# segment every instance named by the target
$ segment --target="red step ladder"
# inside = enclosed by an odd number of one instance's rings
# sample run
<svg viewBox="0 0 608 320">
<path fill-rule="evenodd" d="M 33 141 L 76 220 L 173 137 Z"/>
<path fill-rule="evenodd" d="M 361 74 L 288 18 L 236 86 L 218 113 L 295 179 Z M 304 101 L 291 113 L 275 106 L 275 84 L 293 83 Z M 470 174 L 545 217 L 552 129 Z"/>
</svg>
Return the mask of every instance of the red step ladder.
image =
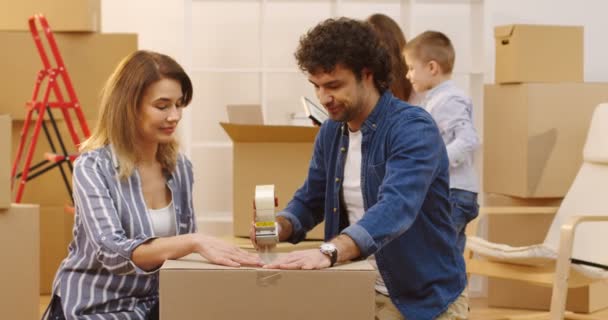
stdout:
<svg viewBox="0 0 608 320">
<path fill-rule="evenodd" d="M 43 67 L 37 75 L 31 100 L 26 103 L 26 116 L 20 137 L 20 142 L 15 157 L 11 174 L 15 203 L 20 203 L 27 182 L 54 168 L 59 169 L 68 192 L 71 198 L 73 192 L 63 165 L 67 165 L 71 174 L 73 162 L 77 156 L 68 154 L 51 109 L 60 109 L 67 127 L 73 144 L 77 146 L 90 135 L 89 129 L 68 73 L 50 27 L 45 17 L 40 13 L 29 18 L 29 28 L 42 62 Z M 34 165 L 32 163 L 41 128 L 42 128 L 52 151 L 45 153 L 45 159 Z M 83 136 L 82 141 L 76 131 L 69 110 L 74 111 Z M 37 21 L 40 25 L 48 48 L 42 40 L 38 30 Z M 21 164 L 24 150 L 27 150 L 22 171 L 18 172 Z M 57 149 L 50 134 L 55 133 L 55 138 L 58 142 L 60 151 Z M 53 132 L 50 132 L 45 121 L 47 115 Z M 35 119 L 32 133 L 28 137 L 31 123 Z M 52 61 L 48 58 L 47 49 L 52 53 Z M 14 184 L 18 182 L 16 190 Z"/>
</svg>

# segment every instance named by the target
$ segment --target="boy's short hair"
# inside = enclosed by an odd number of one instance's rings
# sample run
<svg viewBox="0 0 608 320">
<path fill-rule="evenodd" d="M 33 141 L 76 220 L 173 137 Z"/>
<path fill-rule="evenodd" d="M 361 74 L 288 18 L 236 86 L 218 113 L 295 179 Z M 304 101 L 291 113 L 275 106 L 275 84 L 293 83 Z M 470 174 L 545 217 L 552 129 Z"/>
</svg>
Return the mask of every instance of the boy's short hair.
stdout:
<svg viewBox="0 0 608 320">
<path fill-rule="evenodd" d="M 455 53 L 454 48 L 449 38 L 444 34 L 437 31 L 425 31 L 408 42 L 403 50 L 416 59 L 418 59 L 426 63 L 432 61 L 436 61 L 441 68 L 444 74 L 451 74 L 454 66 L 455 58 Z"/>
</svg>

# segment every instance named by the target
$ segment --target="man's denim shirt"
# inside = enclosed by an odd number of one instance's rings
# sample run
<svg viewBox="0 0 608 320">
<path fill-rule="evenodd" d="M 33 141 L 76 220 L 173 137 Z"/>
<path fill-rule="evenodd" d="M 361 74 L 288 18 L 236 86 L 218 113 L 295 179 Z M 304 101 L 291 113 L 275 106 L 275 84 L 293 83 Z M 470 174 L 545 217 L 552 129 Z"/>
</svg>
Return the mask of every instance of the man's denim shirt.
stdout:
<svg viewBox="0 0 608 320">
<path fill-rule="evenodd" d="M 380 271 L 393 302 L 407 319 L 416 320 L 434 319 L 446 310 L 449 305 L 457 299 L 466 286 L 464 261 L 456 246 L 457 235 L 452 221 L 449 200 L 449 174 L 447 152 L 440 133 L 430 115 L 421 108 L 410 106 L 386 91 L 361 127 L 363 137 L 362 144 L 361 182 L 365 213 L 362 219 L 340 231 L 341 191 L 346 153 L 348 149 L 348 131 L 346 123 L 328 120 L 321 127 L 316 139 L 307 179 L 280 215 L 289 219 L 293 225 L 293 233 L 289 241 L 295 243 L 304 239 L 306 232 L 325 219 L 325 239 L 329 240 L 341 233 L 347 234 L 355 241 L 361 252 L 361 259 L 374 254 Z"/>
</svg>

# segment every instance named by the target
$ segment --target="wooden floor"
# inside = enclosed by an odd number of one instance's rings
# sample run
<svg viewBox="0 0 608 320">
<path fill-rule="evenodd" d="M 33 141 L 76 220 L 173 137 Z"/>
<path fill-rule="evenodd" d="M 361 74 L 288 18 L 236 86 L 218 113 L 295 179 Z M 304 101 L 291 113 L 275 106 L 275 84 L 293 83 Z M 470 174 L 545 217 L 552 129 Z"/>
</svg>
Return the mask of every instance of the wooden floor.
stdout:
<svg viewBox="0 0 608 320">
<path fill-rule="evenodd" d="M 470 301 L 471 314 L 469 320 L 501 320 L 508 316 L 521 315 L 540 313 L 541 312 L 535 311 L 521 310 L 493 308 L 489 308 L 485 299 L 481 298 L 475 298 Z M 40 296 L 40 314 L 42 315 L 50 300 L 50 296 L 46 295 Z M 608 319 L 608 308 L 593 314 L 598 319 Z"/>
</svg>

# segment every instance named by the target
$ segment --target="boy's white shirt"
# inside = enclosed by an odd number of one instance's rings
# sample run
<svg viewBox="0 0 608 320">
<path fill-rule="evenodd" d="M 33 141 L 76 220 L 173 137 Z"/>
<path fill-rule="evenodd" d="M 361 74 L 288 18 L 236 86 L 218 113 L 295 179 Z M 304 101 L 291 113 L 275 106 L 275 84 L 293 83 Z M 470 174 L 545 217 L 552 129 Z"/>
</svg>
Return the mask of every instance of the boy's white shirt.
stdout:
<svg viewBox="0 0 608 320">
<path fill-rule="evenodd" d="M 473 108 L 471 100 L 458 88 L 452 80 L 446 80 L 429 90 L 421 94 L 420 106 L 430 113 L 437 124 L 447 149 L 450 166 L 450 187 L 473 192 L 478 192 L 479 186 L 478 177 L 473 164 L 474 153 L 479 146 L 479 139 L 473 121 Z"/>
</svg>

